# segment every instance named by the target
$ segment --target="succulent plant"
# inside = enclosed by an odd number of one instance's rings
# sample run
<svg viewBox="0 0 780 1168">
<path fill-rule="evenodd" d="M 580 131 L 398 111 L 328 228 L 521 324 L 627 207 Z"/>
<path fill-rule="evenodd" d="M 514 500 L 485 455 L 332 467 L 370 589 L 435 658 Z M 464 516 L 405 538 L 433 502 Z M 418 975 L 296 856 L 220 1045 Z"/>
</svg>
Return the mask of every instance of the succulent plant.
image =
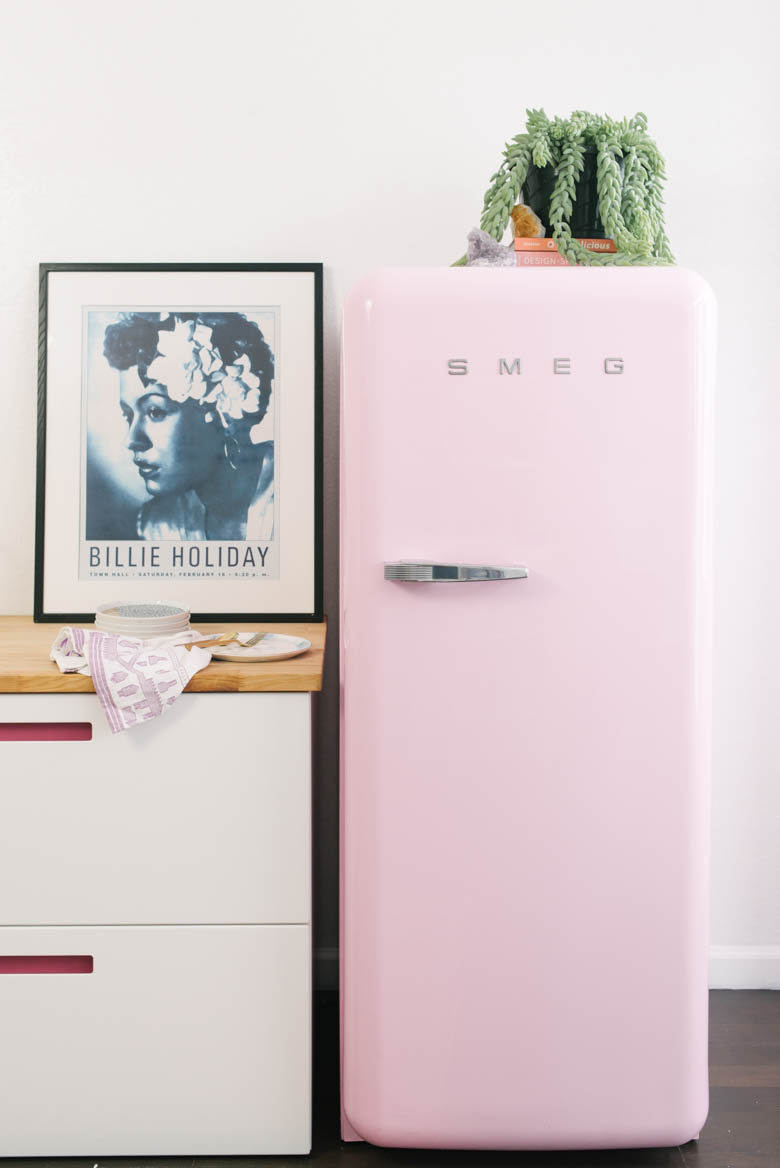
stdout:
<svg viewBox="0 0 780 1168">
<path fill-rule="evenodd" d="M 577 110 L 568 119 L 548 118 L 542 109 L 527 111 L 526 132 L 517 135 L 505 146 L 504 157 L 485 195 L 480 227 L 498 241 L 502 239 L 513 208 L 521 196 L 530 168 L 555 167 L 555 183 L 551 198 L 548 228 L 561 254 L 571 263 L 591 265 L 622 264 L 654 265 L 675 263 L 664 228 L 662 189 L 666 166 L 655 142 L 647 135 L 647 118 L 642 112 L 622 121 Z M 616 254 L 588 251 L 574 239 L 570 225 L 578 180 L 583 171 L 587 149 L 595 150 L 600 217 L 607 233 L 616 242 Z M 465 255 L 452 266 L 465 265 Z"/>
</svg>

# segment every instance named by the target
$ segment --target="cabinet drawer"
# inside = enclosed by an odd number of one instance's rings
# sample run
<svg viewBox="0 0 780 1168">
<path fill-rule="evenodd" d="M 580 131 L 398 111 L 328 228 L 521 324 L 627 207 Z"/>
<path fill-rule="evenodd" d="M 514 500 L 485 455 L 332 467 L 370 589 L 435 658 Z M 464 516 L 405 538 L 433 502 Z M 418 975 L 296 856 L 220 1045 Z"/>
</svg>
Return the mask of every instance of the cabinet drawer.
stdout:
<svg viewBox="0 0 780 1168">
<path fill-rule="evenodd" d="M 308 923 L 310 914 L 311 697 L 305 693 L 186 694 L 164 717 L 117 735 L 110 732 L 95 694 L 0 694 L 0 924 L 117 924 Z M 91 740 L 57 730 L 57 723 L 91 724 Z M 44 738 L 34 741 L 25 736 L 36 726 Z"/>
<path fill-rule="evenodd" d="M 0 955 L 18 958 L 5 968 L 37 968 L 35 972 L 0 972 L 0 1156 L 70 1156 L 304 1153 L 310 1150 L 310 930 L 308 926 L 0 928 Z M 53 969 L 62 969 L 64 957 L 92 957 L 92 972 L 75 972 L 91 963 L 72 966 L 74 972 L 45 972 L 44 955 Z"/>
</svg>

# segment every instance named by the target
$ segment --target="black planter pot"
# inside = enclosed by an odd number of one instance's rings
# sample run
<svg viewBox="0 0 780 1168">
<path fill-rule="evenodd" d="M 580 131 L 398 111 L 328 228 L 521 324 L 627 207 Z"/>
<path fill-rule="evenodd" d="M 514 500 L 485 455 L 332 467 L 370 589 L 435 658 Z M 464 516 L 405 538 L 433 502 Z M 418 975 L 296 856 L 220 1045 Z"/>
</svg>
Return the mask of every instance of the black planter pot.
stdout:
<svg viewBox="0 0 780 1168">
<path fill-rule="evenodd" d="M 571 221 L 572 235 L 576 238 L 606 238 L 606 233 L 601 220 L 597 187 L 597 155 L 595 147 L 586 147 L 584 154 L 584 167 L 575 188 L 575 199 Z M 538 215 L 545 227 L 547 237 L 552 234 L 550 223 L 550 200 L 555 186 L 556 170 L 551 164 L 540 169 L 531 164 L 523 188 L 523 200 Z"/>
</svg>

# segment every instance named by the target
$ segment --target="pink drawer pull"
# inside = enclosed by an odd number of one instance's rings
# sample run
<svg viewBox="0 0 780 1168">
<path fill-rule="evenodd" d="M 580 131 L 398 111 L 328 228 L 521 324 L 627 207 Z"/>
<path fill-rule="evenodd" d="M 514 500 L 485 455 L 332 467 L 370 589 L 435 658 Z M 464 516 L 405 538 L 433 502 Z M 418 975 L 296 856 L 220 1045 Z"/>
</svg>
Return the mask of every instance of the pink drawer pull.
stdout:
<svg viewBox="0 0 780 1168">
<path fill-rule="evenodd" d="M 0 741 L 90 741 L 92 737 L 92 724 L 88 722 L 0 722 Z"/>
<path fill-rule="evenodd" d="M 93 972 L 93 955 L 0 955 L 0 975 L 5 974 L 84 974 Z"/>
</svg>

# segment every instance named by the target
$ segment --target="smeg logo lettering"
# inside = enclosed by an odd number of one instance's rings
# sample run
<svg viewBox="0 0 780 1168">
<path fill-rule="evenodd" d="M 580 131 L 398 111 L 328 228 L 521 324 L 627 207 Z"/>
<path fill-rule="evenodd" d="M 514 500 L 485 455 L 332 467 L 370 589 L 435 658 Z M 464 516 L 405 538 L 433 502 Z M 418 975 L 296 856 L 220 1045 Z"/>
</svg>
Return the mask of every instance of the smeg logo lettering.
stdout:
<svg viewBox="0 0 780 1168">
<path fill-rule="evenodd" d="M 511 360 L 501 357 L 498 362 L 497 371 L 499 375 L 508 374 L 522 375 L 522 358 L 516 357 Z M 619 375 L 624 373 L 624 359 L 620 357 L 604 357 L 602 371 L 606 375 Z M 450 358 L 447 363 L 449 376 L 463 376 L 469 374 L 468 359 L 462 358 Z M 553 357 L 552 362 L 552 373 L 560 375 L 569 375 L 575 372 L 572 366 L 572 361 L 570 357 Z"/>
</svg>

